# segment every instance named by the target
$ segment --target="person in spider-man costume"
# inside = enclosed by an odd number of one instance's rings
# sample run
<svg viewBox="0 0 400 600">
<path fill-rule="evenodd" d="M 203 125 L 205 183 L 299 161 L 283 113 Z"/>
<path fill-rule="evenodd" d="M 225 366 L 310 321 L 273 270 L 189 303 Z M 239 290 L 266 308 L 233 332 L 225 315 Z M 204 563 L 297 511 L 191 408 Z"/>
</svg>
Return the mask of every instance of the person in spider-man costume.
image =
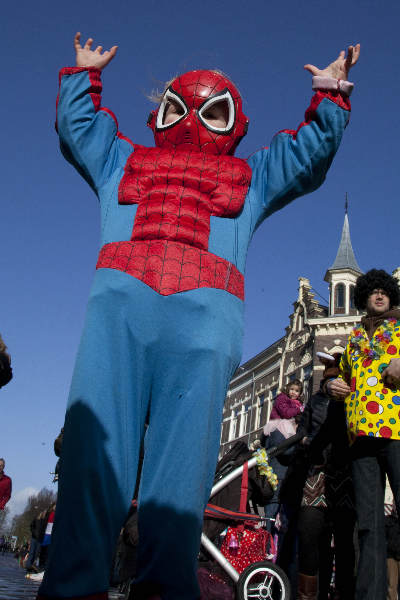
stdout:
<svg viewBox="0 0 400 600">
<path fill-rule="evenodd" d="M 229 380 L 240 362 L 242 334 L 245 258 L 251 236 L 265 218 L 298 196 L 312 191 L 322 183 L 350 117 L 348 70 L 358 60 L 359 46 L 352 47 L 324 70 L 308 65 L 316 92 L 299 129 L 280 131 L 268 147 L 243 160 L 232 155 L 247 129 L 248 120 L 243 113 L 240 94 L 230 80 L 218 72 L 201 70 L 188 72 L 174 79 L 164 92 L 159 108 L 151 114 L 148 123 L 154 133 L 156 147 L 139 146 L 120 134 L 114 113 L 100 106 L 101 71 L 116 53 L 116 47 L 104 53 L 100 47 L 93 51 L 91 38 L 81 47 L 79 33 L 75 39 L 77 67 L 61 70 L 57 120 L 62 152 L 91 186 L 100 200 L 102 243 L 69 396 L 60 466 L 58 503 L 49 562 L 39 593 L 41 599 L 72 598 L 106 600 L 113 549 L 133 495 L 140 447 L 148 420 L 139 496 L 139 552 L 135 599 L 194 600 L 199 597 L 196 568 L 203 513 L 210 492 L 218 452 L 222 409 Z"/>
</svg>

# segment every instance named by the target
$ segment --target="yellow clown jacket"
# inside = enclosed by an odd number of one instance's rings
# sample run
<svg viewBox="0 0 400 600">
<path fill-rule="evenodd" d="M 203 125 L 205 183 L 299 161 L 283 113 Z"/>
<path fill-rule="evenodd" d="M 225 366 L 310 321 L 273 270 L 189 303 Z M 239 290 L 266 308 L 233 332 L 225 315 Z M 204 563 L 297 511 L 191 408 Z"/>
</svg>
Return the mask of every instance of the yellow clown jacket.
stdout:
<svg viewBox="0 0 400 600">
<path fill-rule="evenodd" d="M 350 333 L 347 345 L 340 364 L 340 377 L 346 381 L 351 388 L 351 393 L 345 398 L 345 406 L 347 423 L 350 442 L 354 442 L 357 436 L 364 436 L 400 439 L 400 388 L 392 389 L 386 387 L 383 383 L 381 374 L 388 365 L 391 359 L 400 357 L 400 321 L 395 318 L 388 318 L 375 331 L 373 337 L 369 340 L 363 325 L 356 326 Z"/>
</svg>

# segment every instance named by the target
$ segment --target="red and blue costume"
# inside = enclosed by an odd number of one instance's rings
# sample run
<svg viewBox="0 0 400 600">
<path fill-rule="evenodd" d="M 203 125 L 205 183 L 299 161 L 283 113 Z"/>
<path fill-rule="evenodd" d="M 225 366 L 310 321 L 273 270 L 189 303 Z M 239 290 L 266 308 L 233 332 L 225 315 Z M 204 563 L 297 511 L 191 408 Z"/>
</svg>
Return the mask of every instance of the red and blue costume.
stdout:
<svg viewBox="0 0 400 600">
<path fill-rule="evenodd" d="M 144 438 L 145 452 L 139 497 L 139 550 L 137 598 L 146 598 L 155 592 L 164 600 L 193 600 L 198 597 L 196 563 L 204 508 L 210 492 L 219 446 L 220 422 L 227 385 L 241 358 L 245 259 L 251 236 L 265 218 L 298 196 L 312 191 L 321 184 L 337 149 L 349 117 L 349 102 L 332 79 L 326 85 L 335 89 L 317 92 L 298 131 L 282 131 L 273 138 L 270 147 L 255 153 L 247 161 L 232 156 L 248 127 L 239 92 L 225 76 L 211 71 L 192 71 L 176 78 L 166 91 L 159 107 L 148 119 L 157 143 L 154 149 L 136 145 L 120 134 L 114 114 L 100 106 L 100 71 L 94 68 L 69 68 L 61 71 L 57 121 L 62 151 L 93 188 L 100 201 L 102 243 L 69 397 L 60 469 L 59 496 L 49 564 L 40 591 L 40 598 L 107 598 L 109 570 L 116 539 L 132 499 L 141 442 Z M 225 102 L 228 118 L 225 127 L 211 127 L 204 114 L 215 102 Z M 179 104 L 181 113 L 173 123 L 164 124 L 164 114 L 169 100 Z M 145 420 L 150 424 L 144 437 Z"/>
</svg>

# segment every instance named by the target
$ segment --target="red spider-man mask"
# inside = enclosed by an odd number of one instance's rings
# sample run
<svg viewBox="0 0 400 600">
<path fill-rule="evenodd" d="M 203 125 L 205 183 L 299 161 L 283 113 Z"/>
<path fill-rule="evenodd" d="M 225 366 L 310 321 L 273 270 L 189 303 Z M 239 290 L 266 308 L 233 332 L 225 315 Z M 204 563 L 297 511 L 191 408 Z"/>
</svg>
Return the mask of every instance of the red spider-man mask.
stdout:
<svg viewBox="0 0 400 600">
<path fill-rule="evenodd" d="M 242 100 L 238 91 L 229 79 L 218 73 L 206 70 L 196 70 L 184 74 L 177 77 L 166 90 L 158 109 L 149 114 L 148 126 L 153 130 L 156 146 L 163 148 L 178 148 L 184 150 L 193 150 L 217 155 L 222 154 L 233 154 L 242 137 L 247 133 L 248 120 L 242 111 Z M 222 119 L 215 116 L 223 115 Z"/>
</svg>

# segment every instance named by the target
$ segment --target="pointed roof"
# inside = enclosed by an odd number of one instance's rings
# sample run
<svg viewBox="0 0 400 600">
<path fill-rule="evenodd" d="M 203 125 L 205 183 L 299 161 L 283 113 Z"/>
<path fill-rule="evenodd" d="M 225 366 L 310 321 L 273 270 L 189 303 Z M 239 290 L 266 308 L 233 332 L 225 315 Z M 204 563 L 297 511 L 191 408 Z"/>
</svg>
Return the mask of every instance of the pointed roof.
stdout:
<svg viewBox="0 0 400 600">
<path fill-rule="evenodd" d="M 329 270 L 336 270 L 351 269 L 361 274 L 362 272 L 356 260 L 352 246 L 350 237 L 349 222 L 347 212 L 346 210 L 341 239 L 335 261 Z"/>
</svg>

